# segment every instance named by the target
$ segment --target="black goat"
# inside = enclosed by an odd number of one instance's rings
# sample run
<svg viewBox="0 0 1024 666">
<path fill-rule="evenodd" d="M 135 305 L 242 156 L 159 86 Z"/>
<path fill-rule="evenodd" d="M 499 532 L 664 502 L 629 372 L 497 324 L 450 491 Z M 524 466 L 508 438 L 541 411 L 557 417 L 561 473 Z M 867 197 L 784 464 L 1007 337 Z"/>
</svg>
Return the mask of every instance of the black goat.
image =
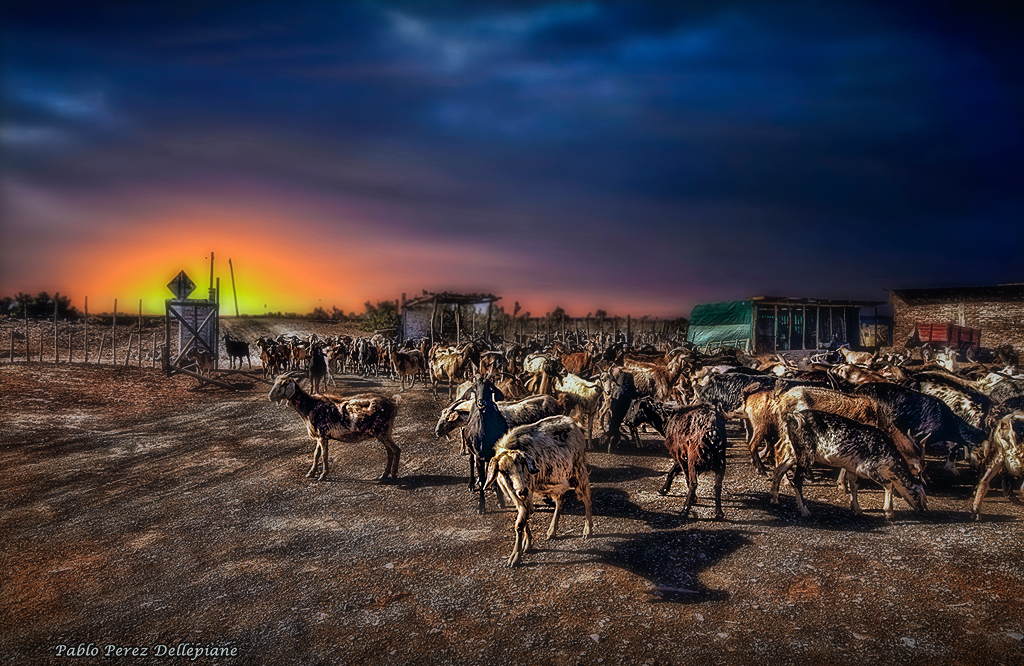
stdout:
<svg viewBox="0 0 1024 666">
<path fill-rule="evenodd" d="M 780 378 L 774 375 L 754 375 L 743 373 L 717 373 L 709 375 L 702 380 L 694 383 L 695 401 L 709 404 L 725 413 L 738 412 L 743 406 L 743 389 L 753 384 L 757 385 L 759 390 L 774 388 L 779 383 Z"/>
<path fill-rule="evenodd" d="M 326 357 L 321 343 L 317 342 L 312 345 L 310 349 L 310 359 L 308 375 L 311 386 L 311 392 L 314 394 L 320 394 L 321 383 L 325 380 L 329 380 L 331 377 Z"/>
<path fill-rule="evenodd" d="M 614 446 L 621 440 L 621 428 L 631 405 L 638 395 L 633 376 L 630 372 L 614 366 L 604 377 L 603 381 L 607 403 L 609 420 L 603 436 L 607 441 L 609 454 Z M 635 428 L 631 428 L 635 443 L 639 446 L 639 436 Z"/>
<path fill-rule="evenodd" d="M 901 432 L 908 432 L 920 445 L 923 451 L 929 443 L 944 442 L 950 445 L 947 466 L 952 470 L 952 462 L 959 451 L 965 449 L 974 450 L 988 438 L 985 432 L 969 424 L 955 414 L 949 406 L 937 398 L 900 385 L 885 383 L 867 383 L 857 387 L 852 394 L 871 397 L 878 403 L 892 425 Z"/>
<path fill-rule="evenodd" d="M 234 361 L 237 357 L 239 364 L 239 369 L 242 369 L 242 358 L 246 359 L 251 370 L 251 361 L 249 343 L 245 341 L 232 338 L 229 333 L 225 332 L 224 337 L 225 348 L 229 357 L 229 368 L 234 369 Z"/>
<path fill-rule="evenodd" d="M 478 512 L 482 515 L 485 511 L 485 489 L 486 467 L 494 455 L 496 443 L 509 431 L 508 425 L 495 402 L 504 400 L 504 395 L 488 380 L 478 376 L 474 381 L 472 389 L 472 404 L 468 420 L 463 429 L 464 439 L 471 451 L 470 485 L 472 490 L 474 473 L 479 483 L 479 497 Z M 499 507 L 504 508 L 504 499 L 501 489 L 495 488 Z"/>
</svg>

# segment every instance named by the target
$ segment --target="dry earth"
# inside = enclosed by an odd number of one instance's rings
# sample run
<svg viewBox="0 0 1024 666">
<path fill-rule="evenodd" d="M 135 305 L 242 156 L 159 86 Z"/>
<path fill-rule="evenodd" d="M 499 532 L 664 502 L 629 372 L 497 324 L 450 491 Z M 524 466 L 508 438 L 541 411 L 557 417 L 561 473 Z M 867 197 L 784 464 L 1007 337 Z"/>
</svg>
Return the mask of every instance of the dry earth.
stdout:
<svg viewBox="0 0 1024 666">
<path fill-rule="evenodd" d="M 313 448 L 295 412 L 270 404 L 261 374 L 225 376 L 242 390 L 196 389 L 196 380 L 133 367 L 6 363 L 0 364 L 0 535 L 0 660 L 11 663 L 188 663 L 190 646 L 234 649 L 236 657 L 198 657 L 193 663 L 284 664 L 757 664 L 761 663 L 1024 664 L 1024 635 L 1021 509 L 992 492 L 979 523 L 967 521 L 973 475 L 947 476 L 935 458 L 928 516 L 918 518 L 900 500 L 896 522 L 884 521 L 879 489 L 863 492 L 864 516 L 854 517 L 829 473 L 807 486 L 810 519 L 801 519 L 786 487 L 779 506 L 769 505 L 766 480 L 753 474 L 734 431 L 724 494 L 727 521 L 712 522 L 705 478 L 695 519 L 680 521 L 683 479 L 667 498 L 656 493 L 668 461 L 652 434 L 643 449 L 590 454 L 596 535 L 582 541 L 582 506 L 571 500 L 558 539 L 542 538 L 551 510 L 541 505 L 533 520 L 539 547 L 514 571 L 504 565 L 512 544 L 511 516 L 488 497 L 488 514 L 480 516 L 466 485 L 468 464 L 455 443 L 432 436 L 440 405 L 421 387 L 403 393 L 395 438 L 403 448 L 399 484 L 377 485 L 386 457 L 378 442 L 331 448 L 332 475 L 320 483 L 304 478 Z M 397 393 L 396 382 L 344 377 L 336 391 L 346 393 L 378 388 Z M 67 657 L 61 646 L 95 645 L 100 657 Z M 148 656 L 115 656 L 118 648 L 148 648 Z M 164 645 L 185 654 L 159 657 Z"/>
</svg>

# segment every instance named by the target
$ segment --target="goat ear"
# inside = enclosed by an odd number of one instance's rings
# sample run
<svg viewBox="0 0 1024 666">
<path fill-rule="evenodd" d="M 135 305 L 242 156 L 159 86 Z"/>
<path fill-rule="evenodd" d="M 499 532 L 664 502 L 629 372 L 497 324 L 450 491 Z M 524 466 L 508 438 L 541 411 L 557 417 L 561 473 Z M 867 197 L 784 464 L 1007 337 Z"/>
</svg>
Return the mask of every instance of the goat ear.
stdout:
<svg viewBox="0 0 1024 666">
<path fill-rule="evenodd" d="M 295 393 L 297 387 L 294 381 L 290 381 L 285 384 L 284 391 L 287 398 L 292 398 Z"/>
<path fill-rule="evenodd" d="M 527 470 L 532 474 L 538 474 L 539 470 L 533 457 L 528 454 L 523 454 Z"/>
</svg>

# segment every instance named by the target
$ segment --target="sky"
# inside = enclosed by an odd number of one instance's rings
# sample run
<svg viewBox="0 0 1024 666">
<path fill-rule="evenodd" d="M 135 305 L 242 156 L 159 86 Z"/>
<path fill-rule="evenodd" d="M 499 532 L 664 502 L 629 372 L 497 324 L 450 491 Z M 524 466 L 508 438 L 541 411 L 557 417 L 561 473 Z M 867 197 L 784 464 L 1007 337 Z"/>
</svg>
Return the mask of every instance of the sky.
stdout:
<svg viewBox="0 0 1024 666">
<path fill-rule="evenodd" d="M 183 269 L 206 295 L 212 251 L 227 314 L 232 314 L 230 262 L 241 313 L 308 312 L 317 306 L 362 312 L 364 303 L 435 291 L 490 292 L 537 315 L 561 307 L 575 317 L 602 309 L 610 315 L 687 316 L 694 304 L 764 296 L 888 300 L 888 289 L 1024 282 L 1024 21 L 1011 2 L 738 1 L 620 2 L 304 1 L 4 2 L 0 30 L 0 295 L 59 291 L 92 311 L 119 308 L 162 312 L 170 280 Z"/>
</svg>

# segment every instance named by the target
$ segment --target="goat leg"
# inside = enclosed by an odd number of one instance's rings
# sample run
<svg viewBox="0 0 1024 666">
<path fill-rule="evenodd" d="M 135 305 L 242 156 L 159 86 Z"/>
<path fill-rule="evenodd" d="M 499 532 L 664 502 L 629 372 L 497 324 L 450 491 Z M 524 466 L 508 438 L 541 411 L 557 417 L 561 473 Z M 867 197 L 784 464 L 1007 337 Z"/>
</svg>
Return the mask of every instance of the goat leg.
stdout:
<svg viewBox="0 0 1024 666">
<path fill-rule="evenodd" d="M 525 551 L 527 542 L 533 540 L 528 537 L 528 521 L 527 510 L 525 504 L 520 504 L 516 520 L 514 525 L 515 537 L 514 547 L 507 561 L 508 567 L 514 567 L 520 562 L 522 553 Z"/>
<path fill-rule="evenodd" d="M 478 462 L 477 473 L 479 482 L 477 486 L 479 490 L 478 513 L 482 516 L 485 512 L 485 485 L 486 471 L 482 458 L 477 457 Z"/>
<path fill-rule="evenodd" d="M 715 472 L 714 490 L 715 502 L 715 520 L 723 520 L 725 517 L 721 504 L 721 498 L 724 476 L 724 470 Z"/>
<path fill-rule="evenodd" d="M 759 451 L 764 439 L 766 428 L 759 422 L 757 426 L 750 433 L 748 425 L 746 428 L 748 431 L 747 440 L 752 462 L 758 472 L 763 475 L 769 474 L 762 461 Z M 750 422 L 744 419 L 744 425 Z"/>
<path fill-rule="evenodd" d="M 849 490 L 851 499 L 851 509 L 855 515 L 860 515 L 863 513 L 858 500 L 858 491 L 859 479 L 857 474 L 847 474 L 846 479 L 849 486 Z"/>
<path fill-rule="evenodd" d="M 679 462 L 674 460 L 672 466 L 668 472 L 666 480 L 662 488 L 658 491 L 662 496 L 667 495 L 670 489 L 676 475 L 683 470 Z"/>
<path fill-rule="evenodd" d="M 387 433 L 380 433 L 377 438 L 385 445 L 388 458 L 384 474 L 381 479 L 382 481 L 390 477 L 393 480 L 397 479 L 397 474 L 401 449 Z"/>
<path fill-rule="evenodd" d="M 684 520 L 687 518 L 692 507 L 696 501 L 696 496 L 698 476 L 695 467 L 694 462 L 690 459 L 687 466 L 687 472 L 685 478 L 687 485 L 687 495 L 681 515 Z"/>
<path fill-rule="evenodd" d="M 323 480 L 328 473 L 329 466 L 328 463 L 328 438 L 324 437 L 319 439 L 314 450 L 314 456 L 313 465 L 306 477 L 312 477 L 317 469 L 318 458 L 322 460 L 322 472 L 317 478 L 318 481 Z"/>
<path fill-rule="evenodd" d="M 555 507 L 553 517 L 546 535 L 548 539 L 552 539 L 557 534 L 557 525 L 562 512 L 563 502 L 563 495 L 558 495 L 554 497 Z"/>
<path fill-rule="evenodd" d="M 1004 468 L 1004 455 L 1000 449 L 993 457 L 988 467 L 979 481 L 972 506 L 971 515 L 974 520 L 979 520 L 980 516 L 979 514 L 980 506 L 987 494 L 991 480 Z"/>
<path fill-rule="evenodd" d="M 806 472 L 805 468 L 798 464 L 795 467 L 792 484 L 794 489 L 798 509 L 803 517 L 807 517 L 811 514 L 804 503 L 802 494 L 803 478 Z"/>
<path fill-rule="evenodd" d="M 1020 501 L 1016 495 L 1013 488 L 1013 479 L 1009 473 L 1004 471 L 1002 475 L 1002 487 L 1005 498 L 1012 504 L 1020 504 Z"/>
<path fill-rule="evenodd" d="M 592 507 L 589 481 L 581 484 L 576 490 L 577 497 L 584 503 L 585 513 L 585 522 L 582 537 L 586 538 L 590 537 L 593 531 Z"/>
<path fill-rule="evenodd" d="M 779 504 L 779 489 L 782 479 L 785 475 L 795 464 L 795 460 L 791 458 L 785 458 L 777 464 L 773 474 L 770 493 L 771 493 L 770 504 Z"/>
<path fill-rule="evenodd" d="M 312 465 L 306 475 L 307 478 L 312 478 L 318 466 L 319 459 L 321 451 L 321 445 L 318 439 L 314 447 L 314 448 Z"/>
</svg>

